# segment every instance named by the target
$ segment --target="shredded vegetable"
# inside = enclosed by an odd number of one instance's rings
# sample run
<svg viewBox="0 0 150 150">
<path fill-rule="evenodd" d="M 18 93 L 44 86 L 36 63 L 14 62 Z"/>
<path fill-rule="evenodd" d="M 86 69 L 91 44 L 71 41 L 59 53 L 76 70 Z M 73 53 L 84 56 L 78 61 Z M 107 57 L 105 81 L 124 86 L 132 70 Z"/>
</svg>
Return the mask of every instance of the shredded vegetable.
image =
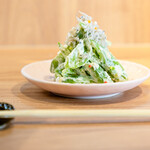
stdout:
<svg viewBox="0 0 150 150">
<path fill-rule="evenodd" d="M 104 31 L 100 29 L 96 21 L 93 22 L 91 17 L 86 14 L 82 12 L 80 12 L 81 16 L 76 18 L 78 22 L 77 26 L 72 28 L 68 35 L 64 45 L 58 43 L 60 51 L 58 53 L 56 57 L 52 60 L 50 68 L 50 72 L 54 73 L 55 75 L 55 82 L 74 83 L 88 84 L 91 83 L 107 83 L 120 82 L 128 80 L 128 78 L 127 74 L 122 66 L 119 62 L 111 53 L 108 49 L 109 43 L 106 38 Z"/>
</svg>

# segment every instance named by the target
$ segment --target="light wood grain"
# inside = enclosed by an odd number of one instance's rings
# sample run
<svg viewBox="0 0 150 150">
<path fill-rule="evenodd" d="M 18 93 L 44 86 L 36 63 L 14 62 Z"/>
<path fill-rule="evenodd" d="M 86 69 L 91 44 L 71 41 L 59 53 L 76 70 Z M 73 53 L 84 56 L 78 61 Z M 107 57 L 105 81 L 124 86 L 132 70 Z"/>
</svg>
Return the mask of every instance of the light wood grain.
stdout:
<svg viewBox="0 0 150 150">
<path fill-rule="evenodd" d="M 150 4 L 150 0 L 0 0 L 0 45 L 26 45 L 55 44 L 58 42 L 64 42 L 68 31 L 76 24 L 76 17 L 78 10 L 85 12 L 93 17 L 94 20 L 98 21 L 100 27 L 107 33 L 108 39 L 114 43 L 150 43 L 150 20 L 149 22 L 150 14 L 150 10 L 149 8 Z"/>
<path fill-rule="evenodd" d="M 93 120 L 96 124 L 90 124 L 84 124 L 81 118 L 78 123 L 60 120 L 64 124 L 60 124 L 58 120 L 48 119 L 20 118 L 14 121 L 14 125 L 6 130 L 0 131 L 0 149 L 9 150 L 32 150 L 34 149 L 39 150 L 43 149 L 50 150 L 48 149 L 59 150 L 75 150 L 84 149 L 89 150 L 93 149 L 96 150 L 103 149 L 120 150 L 120 149 L 127 150 L 146 150 L 150 149 L 150 142 L 149 144 L 150 132 L 150 122 L 140 123 L 100 123 L 96 120 Z M 115 97 L 102 99 L 83 100 L 58 97 L 37 87 L 36 87 L 23 78 L 20 72 L 21 68 L 25 65 L 32 62 L 53 58 L 57 52 L 56 47 L 52 46 L 48 47 L 29 47 L 10 47 L 0 48 L 0 97 L 2 102 L 7 102 L 13 104 L 17 110 L 20 109 L 70 109 L 89 109 L 87 110 L 96 109 L 150 109 L 150 79 L 146 80 L 143 84 L 131 90 L 125 92 Z M 150 68 L 150 46 L 137 47 L 132 45 L 133 46 L 117 47 L 113 47 L 109 50 L 119 59 L 124 59 L 140 63 Z"/>
</svg>

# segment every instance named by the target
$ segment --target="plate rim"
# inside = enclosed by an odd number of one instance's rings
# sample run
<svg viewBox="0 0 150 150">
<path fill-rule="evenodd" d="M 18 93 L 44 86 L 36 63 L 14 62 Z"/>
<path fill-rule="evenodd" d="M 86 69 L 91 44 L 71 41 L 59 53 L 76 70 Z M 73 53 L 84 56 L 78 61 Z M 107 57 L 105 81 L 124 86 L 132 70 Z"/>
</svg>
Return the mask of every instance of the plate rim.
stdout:
<svg viewBox="0 0 150 150">
<path fill-rule="evenodd" d="M 53 59 L 47 60 L 38 61 L 28 64 L 23 67 L 22 66 L 21 73 L 26 79 L 34 81 L 39 83 L 52 84 L 54 85 L 65 86 L 63 85 L 68 86 L 106 86 L 111 85 L 109 86 L 113 85 L 117 86 L 119 85 L 135 82 L 140 80 L 142 81 L 148 79 L 150 76 L 150 69 L 147 67 L 141 64 L 126 60 L 118 60 L 121 62 L 125 62 L 134 64 L 139 66 L 143 68 L 148 71 L 148 74 L 146 76 L 136 79 L 126 81 L 122 82 L 110 83 L 105 84 L 103 83 L 96 83 L 86 84 L 74 83 L 76 84 L 66 83 L 58 82 L 50 81 L 40 80 L 33 78 L 25 72 L 25 69 L 31 65 L 43 62 L 51 62 L 52 60 Z"/>
</svg>

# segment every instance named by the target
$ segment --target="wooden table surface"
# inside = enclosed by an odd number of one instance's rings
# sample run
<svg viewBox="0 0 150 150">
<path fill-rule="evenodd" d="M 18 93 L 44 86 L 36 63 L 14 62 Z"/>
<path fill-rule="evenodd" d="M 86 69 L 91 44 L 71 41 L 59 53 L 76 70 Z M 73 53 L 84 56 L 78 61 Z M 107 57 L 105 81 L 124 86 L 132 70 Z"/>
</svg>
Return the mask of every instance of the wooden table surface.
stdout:
<svg viewBox="0 0 150 150">
<path fill-rule="evenodd" d="M 144 122 L 136 123 L 126 122 L 100 122 L 93 120 L 94 123 L 83 121 L 80 118 L 78 121 L 70 120 L 63 121 L 63 119 L 49 119 L 19 118 L 15 120 L 10 128 L 0 131 L 0 149 L 5 150 L 9 149 L 14 150 L 34 150 L 32 149 L 41 150 L 74 150 L 78 149 L 95 150 L 103 149 L 120 150 L 150 150 L 150 122 Z M 146 109 L 150 108 L 150 79 L 147 80 L 139 86 L 133 89 L 123 93 L 118 96 L 110 98 L 86 100 L 78 99 L 74 99 L 58 97 L 35 86 L 30 83 L 21 75 L 20 70 L 25 65 L 37 61 L 49 59 L 53 58 L 56 54 L 58 50 L 56 46 L 44 47 L 39 47 L 0 47 L 0 101 L 8 102 L 14 105 L 16 109 L 92 109 L 107 109 L 111 108 L 116 109 L 123 109 L 127 108 L 132 109 L 138 109 L 136 108 Z M 112 47 L 111 52 L 118 58 L 136 62 L 144 65 L 150 68 L 150 46 L 122 46 L 118 47 Z"/>
</svg>

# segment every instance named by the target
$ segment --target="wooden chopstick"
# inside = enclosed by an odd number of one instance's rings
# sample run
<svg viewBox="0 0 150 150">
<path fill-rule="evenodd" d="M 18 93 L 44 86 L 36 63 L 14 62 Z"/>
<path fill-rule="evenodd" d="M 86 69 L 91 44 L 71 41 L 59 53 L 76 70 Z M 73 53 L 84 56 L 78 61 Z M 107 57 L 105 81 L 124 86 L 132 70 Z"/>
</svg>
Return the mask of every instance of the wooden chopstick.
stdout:
<svg viewBox="0 0 150 150">
<path fill-rule="evenodd" d="M 59 110 L 41 109 L 37 110 L 39 109 L 35 110 L 22 110 L 4 111 L 0 111 L 0 117 L 150 117 L 150 110 L 146 109 L 113 109 L 109 109 L 91 110 L 85 110 L 87 109 L 82 110 L 78 110 L 74 109 L 75 110 L 70 109 L 66 110 Z"/>
</svg>

